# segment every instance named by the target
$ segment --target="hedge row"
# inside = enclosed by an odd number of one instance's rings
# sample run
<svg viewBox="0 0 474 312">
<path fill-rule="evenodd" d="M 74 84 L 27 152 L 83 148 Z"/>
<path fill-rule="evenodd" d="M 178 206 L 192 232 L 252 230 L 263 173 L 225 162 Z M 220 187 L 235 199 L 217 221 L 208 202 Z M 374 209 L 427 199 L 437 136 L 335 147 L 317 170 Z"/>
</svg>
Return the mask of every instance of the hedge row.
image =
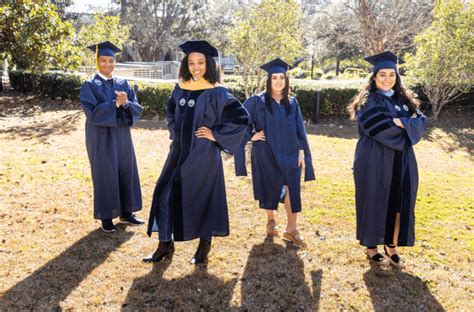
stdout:
<svg viewBox="0 0 474 312">
<path fill-rule="evenodd" d="M 307 86 L 294 86 L 291 94 L 297 97 L 303 115 L 305 119 L 310 120 L 314 118 L 315 114 L 317 95 L 317 91 L 320 91 L 320 114 L 323 115 L 341 116 L 345 114 L 345 110 L 347 105 L 359 90 L 354 88 L 327 88 L 319 89 Z M 162 116 L 166 116 L 166 106 L 167 100 L 175 85 L 171 83 L 152 84 L 154 85 L 139 83 L 139 91 L 137 95 L 139 101 L 144 107 L 146 113 L 156 114 Z M 245 100 L 245 94 L 242 87 L 235 84 L 226 84 L 232 94 L 242 102 Z"/>
<path fill-rule="evenodd" d="M 82 84 L 82 80 L 79 76 L 71 74 L 55 73 L 34 74 L 21 71 L 10 71 L 9 74 L 10 86 L 15 90 L 25 93 L 33 93 L 53 99 L 78 99 L 80 88 Z"/>
<path fill-rule="evenodd" d="M 324 115 L 341 116 L 346 114 L 346 107 L 353 97 L 358 93 L 359 89 L 353 88 L 336 88 L 332 87 L 320 88 L 316 88 L 313 86 L 300 86 L 295 84 L 292 89 L 293 94 L 298 100 L 303 115 L 305 119 L 312 119 L 315 113 L 315 107 L 316 103 L 317 91 L 320 91 L 320 114 Z"/>
<path fill-rule="evenodd" d="M 30 92 L 42 95 L 40 96 L 56 99 L 78 99 L 80 87 L 82 84 L 82 79 L 78 76 L 70 74 L 50 73 L 35 75 L 18 71 L 11 71 L 9 74 L 11 87 L 24 93 Z M 292 88 L 292 95 L 296 96 L 299 102 L 303 115 L 305 119 L 314 119 L 317 90 L 320 91 L 320 111 L 321 115 L 327 115 L 340 116 L 345 114 L 345 107 L 359 90 L 353 87 L 345 88 L 327 87 L 317 86 L 310 84 L 301 84 L 295 83 Z M 139 88 L 137 96 L 147 115 L 154 115 L 165 116 L 167 100 L 174 87 L 174 83 L 153 83 L 133 82 L 132 80 L 131 85 L 137 84 Z M 245 94 L 242 87 L 236 82 L 230 81 L 225 83 L 233 95 L 241 101 L 245 101 Z"/>
<path fill-rule="evenodd" d="M 162 116 L 166 116 L 167 103 L 168 99 L 174 88 L 174 83 L 158 83 L 152 84 L 146 83 L 136 83 L 132 81 L 130 83 L 132 87 L 136 84 L 138 84 L 139 88 L 137 95 L 136 95 L 140 104 L 144 107 L 144 114 L 150 115 L 149 114 Z"/>
</svg>

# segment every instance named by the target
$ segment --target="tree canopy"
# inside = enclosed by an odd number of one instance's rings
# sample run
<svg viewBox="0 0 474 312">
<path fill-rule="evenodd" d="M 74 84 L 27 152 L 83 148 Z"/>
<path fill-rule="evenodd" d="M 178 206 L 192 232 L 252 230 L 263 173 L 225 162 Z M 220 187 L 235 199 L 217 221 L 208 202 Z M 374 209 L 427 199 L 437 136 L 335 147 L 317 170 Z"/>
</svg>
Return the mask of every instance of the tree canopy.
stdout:
<svg viewBox="0 0 474 312">
<path fill-rule="evenodd" d="M 129 26 L 122 24 L 118 16 L 105 16 L 97 13 L 94 17 L 94 23 L 82 26 L 78 34 L 78 42 L 81 47 L 81 58 L 83 61 L 83 65 L 94 68 L 95 60 L 91 53 L 85 47 L 105 41 L 109 41 L 122 49 L 125 44 L 132 44 L 129 38 L 130 37 L 129 30 Z"/>
<path fill-rule="evenodd" d="M 263 75 L 258 69 L 259 66 L 279 56 L 290 64 L 298 57 L 302 56 L 303 52 L 299 22 L 301 15 L 301 11 L 296 1 L 263 0 L 258 3 L 249 5 L 249 7 L 239 12 L 233 28 L 229 31 L 229 36 L 231 43 L 231 50 L 243 67 L 243 78 L 246 95 L 253 94 L 260 84 L 261 79 Z"/>
<path fill-rule="evenodd" d="M 448 103 L 471 89 L 474 84 L 474 36 L 473 32 L 474 26 L 474 4 L 459 0 L 437 0 L 433 13 L 434 19 L 430 27 L 419 33 L 416 37 L 415 41 L 417 49 L 415 54 L 407 56 L 407 67 L 409 76 L 417 83 L 421 85 L 432 105 L 432 116 L 437 119 L 442 108 Z"/>
<path fill-rule="evenodd" d="M 55 6 L 49 3 L 24 2 L 26 3 L 13 3 L 4 5 L 0 7 L 0 52 L 10 58 L 12 63 L 16 65 L 18 69 L 28 70 L 34 72 L 41 72 L 51 68 L 66 70 L 71 70 L 76 68 L 80 65 L 79 49 L 75 44 L 75 28 L 69 23 L 61 20 Z"/>
</svg>

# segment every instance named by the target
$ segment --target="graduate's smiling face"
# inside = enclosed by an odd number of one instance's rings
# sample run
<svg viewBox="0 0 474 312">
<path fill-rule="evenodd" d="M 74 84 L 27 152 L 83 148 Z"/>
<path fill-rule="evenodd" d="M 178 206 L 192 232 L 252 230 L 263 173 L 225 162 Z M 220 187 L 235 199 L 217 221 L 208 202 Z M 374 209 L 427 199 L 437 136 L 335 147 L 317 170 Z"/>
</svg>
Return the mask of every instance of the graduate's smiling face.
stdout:
<svg viewBox="0 0 474 312">
<path fill-rule="evenodd" d="M 112 72 L 114 71 L 115 67 L 115 58 L 111 56 L 99 56 L 98 59 L 98 69 L 101 74 L 109 78 L 112 76 Z"/>
<path fill-rule="evenodd" d="M 189 71 L 193 77 L 194 80 L 197 80 L 205 76 L 206 70 L 206 57 L 204 54 L 197 52 L 193 52 L 188 55 L 188 67 Z"/>
<path fill-rule="evenodd" d="M 375 77 L 375 80 L 376 88 L 383 91 L 388 91 L 392 90 L 395 85 L 396 81 L 396 73 L 395 69 L 390 68 L 388 69 L 380 69 L 377 73 Z"/>
<path fill-rule="evenodd" d="M 272 92 L 279 94 L 281 94 L 286 85 L 286 79 L 285 74 L 281 73 L 274 73 L 273 75 L 272 73 L 271 80 Z"/>
</svg>

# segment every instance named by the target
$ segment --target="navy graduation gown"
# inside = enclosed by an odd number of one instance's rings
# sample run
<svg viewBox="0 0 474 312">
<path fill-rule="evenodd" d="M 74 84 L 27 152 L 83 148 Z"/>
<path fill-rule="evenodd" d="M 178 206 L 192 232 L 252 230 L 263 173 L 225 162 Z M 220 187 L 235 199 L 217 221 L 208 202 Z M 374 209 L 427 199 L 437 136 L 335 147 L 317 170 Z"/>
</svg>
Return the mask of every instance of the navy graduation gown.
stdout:
<svg viewBox="0 0 474 312">
<path fill-rule="evenodd" d="M 413 147 L 421 138 L 426 129 L 427 118 L 418 110 L 414 112 L 404 103 L 403 99 L 388 97 L 376 92 L 369 92 L 367 102 L 357 113 L 359 136 L 356 148 L 353 170 L 355 183 L 357 231 L 356 235 L 361 245 L 371 247 L 380 244 L 393 244 L 393 232 L 396 213 L 400 212 L 400 230 L 398 240 L 398 246 L 413 246 L 415 238 L 414 227 L 415 219 L 414 210 L 418 185 L 418 170 Z M 392 118 L 400 118 L 405 129 L 400 128 L 393 123 Z M 411 118 L 412 114 L 416 114 L 416 118 Z"/>
<path fill-rule="evenodd" d="M 86 145 L 91 168 L 94 191 L 94 218 L 103 220 L 115 218 L 125 212 L 132 212 L 141 210 L 142 206 L 141 192 L 138 172 L 130 128 L 138 121 L 143 109 L 138 103 L 134 91 L 126 80 L 114 77 L 107 82 L 97 74 L 93 79 L 85 81 L 80 90 L 80 101 L 86 117 L 85 131 L 86 135 Z M 116 108 L 116 95 L 114 91 L 122 91 L 127 93 L 129 99 L 124 107 Z"/>
<path fill-rule="evenodd" d="M 245 164 L 245 145 L 254 133 L 263 130 L 267 141 L 258 141 L 252 142 L 251 155 L 251 163 L 254 198 L 259 201 L 259 207 L 266 209 L 277 209 L 283 186 L 288 184 L 292 212 L 301 212 L 301 169 L 298 165 L 299 150 L 304 150 L 305 166 L 305 181 L 315 180 L 311 154 L 301 112 L 296 98 L 289 97 L 290 113 L 286 112 L 285 106 L 272 101 L 272 113 L 265 107 L 265 93 L 250 97 L 243 105 L 249 113 L 251 122 L 239 152 L 235 157 L 236 176 L 243 176 L 247 175 Z"/>
<path fill-rule="evenodd" d="M 160 241 L 167 241 L 171 240 L 182 241 L 194 239 L 199 237 L 208 238 L 215 236 L 229 236 L 229 223 L 221 151 L 235 153 L 239 148 L 248 123 L 248 114 L 239 101 L 234 98 L 225 87 L 220 86 L 216 88 L 193 91 L 181 89 L 177 83 L 168 101 L 167 114 L 168 127 L 172 141 L 169 154 L 155 188 L 149 218 L 148 235 L 158 230 Z M 217 142 L 195 137 L 195 132 L 198 128 L 204 126 L 210 128 Z"/>
</svg>

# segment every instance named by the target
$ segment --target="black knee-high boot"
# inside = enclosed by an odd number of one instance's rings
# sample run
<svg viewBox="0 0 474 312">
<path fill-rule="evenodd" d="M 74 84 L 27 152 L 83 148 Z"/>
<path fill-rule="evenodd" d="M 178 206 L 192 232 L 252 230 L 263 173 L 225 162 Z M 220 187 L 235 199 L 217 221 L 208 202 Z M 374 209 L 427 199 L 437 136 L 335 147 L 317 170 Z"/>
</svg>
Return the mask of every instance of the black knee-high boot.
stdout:
<svg viewBox="0 0 474 312">
<path fill-rule="evenodd" d="M 211 239 L 205 239 L 201 238 L 199 242 L 199 244 L 195 254 L 192 260 L 191 259 L 191 263 L 196 264 L 202 264 L 207 262 L 208 260 L 208 255 L 211 248 Z"/>
<path fill-rule="evenodd" d="M 164 259 L 170 259 L 173 257 L 174 251 L 174 243 L 173 241 L 165 242 L 160 241 L 158 245 L 158 247 L 152 255 L 142 259 L 145 262 L 159 262 L 163 260 Z"/>
</svg>

